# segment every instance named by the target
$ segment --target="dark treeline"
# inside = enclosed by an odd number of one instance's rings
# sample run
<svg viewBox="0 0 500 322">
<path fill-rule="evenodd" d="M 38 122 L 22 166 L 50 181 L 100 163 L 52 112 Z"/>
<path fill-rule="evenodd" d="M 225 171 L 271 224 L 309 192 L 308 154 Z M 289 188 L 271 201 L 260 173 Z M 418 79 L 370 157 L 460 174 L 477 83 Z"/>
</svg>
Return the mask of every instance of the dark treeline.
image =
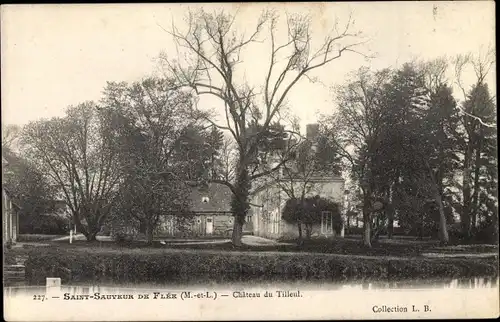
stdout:
<svg viewBox="0 0 500 322">
<path fill-rule="evenodd" d="M 451 62 L 441 59 L 428 62 L 408 63 L 399 69 L 387 69 L 378 71 L 362 68 L 353 74 L 348 82 L 335 88 L 337 103 L 335 112 L 322 118 L 323 130 L 331 135 L 331 140 L 341 151 L 352 179 L 357 187 L 354 198 L 362 205 L 365 244 L 369 247 L 373 238 L 378 236 L 379 230 L 386 230 L 390 238 L 393 232 L 393 221 L 398 220 L 400 226 L 420 235 L 429 232 L 444 243 L 449 243 L 451 228 L 454 236 L 469 242 L 475 237 L 484 241 L 495 242 L 498 236 L 496 104 L 485 82 L 486 75 L 494 61 L 470 56 L 462 56 Z M 460 72 L 468 65 L 474 68 L 476 79 L 469 89 L 463 88 L 464 100 L 458 101 L 453 92 L 453 82 L 446 79 L 447 72 L 454 63 L 458 85 L 462 85 Z M 378 200 L 384 207 L 378 211 L 373 206 Z M 455 222 L 461 222 L 458 230 L 452 229 Z"/>
</svg>

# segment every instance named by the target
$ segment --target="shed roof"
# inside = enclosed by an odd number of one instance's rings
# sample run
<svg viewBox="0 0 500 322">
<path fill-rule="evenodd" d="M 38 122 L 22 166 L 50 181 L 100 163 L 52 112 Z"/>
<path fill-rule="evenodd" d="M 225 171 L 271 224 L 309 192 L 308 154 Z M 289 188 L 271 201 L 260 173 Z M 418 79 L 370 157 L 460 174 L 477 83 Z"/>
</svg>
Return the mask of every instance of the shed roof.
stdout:
<svg viewBox="0 0 500 322">
<path fill-rule="evenodd" d="M 226 185 L 215 183 L 209 183 L 202 187 L 196 187 L 192 188 L 189 197 L 189 207 L 191 211 L 196 213 L 219 212 L 231 212 L 231 203 L 232 191 Z"/>
</svg>

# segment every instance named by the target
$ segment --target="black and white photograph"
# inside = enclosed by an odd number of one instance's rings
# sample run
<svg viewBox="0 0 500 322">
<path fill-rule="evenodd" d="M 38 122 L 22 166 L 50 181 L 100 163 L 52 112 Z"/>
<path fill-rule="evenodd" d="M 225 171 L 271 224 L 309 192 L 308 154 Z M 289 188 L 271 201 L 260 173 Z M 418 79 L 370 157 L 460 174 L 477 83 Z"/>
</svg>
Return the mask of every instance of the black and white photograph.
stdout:
<svg viewBox="0 0 500 322">
<path fill-rule="evenodd" d="M 495 8 L 494 1 L 469 1 L 375 2 L 326 2 L 99 4 L 14 4 L 1 6 L 1 97 L 2 163 L 3 313 L 5 321 L 130 321 L 423 319 L 438 318 L 499 318 L 499 244 Z"/>
</svg>

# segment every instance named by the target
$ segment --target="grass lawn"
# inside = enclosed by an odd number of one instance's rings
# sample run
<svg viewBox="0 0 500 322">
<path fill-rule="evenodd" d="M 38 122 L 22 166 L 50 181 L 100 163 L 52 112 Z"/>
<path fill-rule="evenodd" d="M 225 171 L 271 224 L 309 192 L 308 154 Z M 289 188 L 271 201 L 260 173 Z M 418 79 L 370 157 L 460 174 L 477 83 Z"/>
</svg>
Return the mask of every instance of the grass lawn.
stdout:
<svg viewBox="0 0 500 322">
<path fill-rule="evenodd" d="M 313 239 L 306 241 L 300 247 L 296 240 L 283 240 L 284 243 L 288 243 L 288 245 L 243 246 L 243 251 L 262 251 L 293 252 L 335 254 L 375 256 L 418 256 L 421 252 L 432 248 L 438 245 L 438 243 L 400 243 L 394 244 L 378 243 L 374 243 L 370 249 L 363 246 L 361 240 L 357 239 L 338 238 L 336 239 Z M 229 242 L 222 244 L 177 245 L 168 245 L 168 247 L 176 248 L 195 249 L 209 249 L 232 250 L 234 246 Z"/>
<path fill-rule="evenodd" d="M 209 250 L 227 252 L 269 252 L 292 253 L 334 254 L 347 255 L 370 256 L 411 257 L 418 257 L 423 253 L 434 252 L 451 254 L 470 253 L 474 254 L 483 253 L 498 253 L 498 245 L 474 245 L 441 247 L 438 241 L 424 240 L 426 241 L 407 240 L 398 238 L 390 240 L 386 239 L 382 239 L 372 244 L 372 248 L 368 248 L 364 247 L 360 238 L 314 238 L 310 240 L 305 240 L 301 247 L 298 245 L 297 240 L 283 240 L 283 242 L 288 244 L 276 245 L 244 245 L 236 250 L 230 242 L 204 243 L 199 239 L 200 243 L 193 243 L 193 239 L 187 240 L 177 239 L 173 239 L 163 244 L 155 240 L 150 246 L 141 241 L 135 241 L 118 244 L 111 242 L 100 242 L 98 241 L 90 243 L 83 240 L 74 241 L 72 245 L 66 241 L 59 241 L 50 243 L 63 248 L 88 247 L 100 249 L 105 248 L 123 251 L 127 249 L 141 249 L 143 250 L 164 249 Z M 176 242 L 172 245 L 170 242 Z"/>
</svg>

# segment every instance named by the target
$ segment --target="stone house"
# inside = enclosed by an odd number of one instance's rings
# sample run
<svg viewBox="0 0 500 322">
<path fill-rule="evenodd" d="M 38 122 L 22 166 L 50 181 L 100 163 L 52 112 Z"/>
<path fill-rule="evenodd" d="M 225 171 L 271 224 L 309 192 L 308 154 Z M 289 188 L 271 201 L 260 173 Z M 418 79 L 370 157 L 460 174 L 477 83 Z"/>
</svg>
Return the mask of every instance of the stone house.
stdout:
<svg viewBox="0 0 500 322">
<path fill-rule="evenodd" d="M 297 225 L 282 220 L 282 211 L 286 203 L 290 196 L 284 191 L 283 186 L 289 186 L 288 190 L 301 191 L 301 187 L 307 184 L 308 188 L 305 197 L 311 197 L 318 196 L 333 201 L 339 205 L 342 213 L 345 202 L 345 180 L 339 176 L 330 171 L 324 171 L 320 172 L 314 172 L 305 179 L 299 176 L 294 177 L 292 181 L 281 173 L 267 184 L 263 184 L 252 196 L 252 214 L 252 223 L 254 234 L 263 237 L 276 239 L 281 238 L 294 238 L 298 237 L 298 229 Z M 328 211 L 324 211 L 318 219 L 319 223 L 312 226 L 312 236 L 334 236 L 338 234 L 343 236 L 344 228 L 339 232 L 335 231 L 333 214 Z M 316 153 L 317 149 L 316 143 L 319 133 L 319 126 L 316 124 L 308 124 L 306 138 L 310 142 L 313 153 Z"/>
<path fill-rule="evenodd" d="M 9 244 L 17 242 L 17 237 L 19 233 L 19 208 L 13 199 L 7 188 L 2 185 L 2 234 L 3 244 Z M 7 160 L 2 156 L 2 169 L 4 173 L 7 170 L 8 164 Z"/>
<path fill-rule="evenodd" d="M 3 244 L 7 244 L 16 243 L 19 232 L 19 209 L 15 202 L 14 203 L 7 189 L 2 186 L 2 228 Z"/>
<path fill-rule="evenodd" d="M 168 237 L 179 237 L 183 238 L 192 237 L 230 237 L 232 233 L 234 218 L 231 208 L 231 203 L 232 191 L 226 185 L 214 183 L 210 183 L 201 187 L 193 187 L 187 197 L 189 205 L 187 211 L 181 214 L 169 214 L 162 216 L 161 221 L 155 232 L 155 238 Z M 243 228 L 244 232 L 248 234 L 253 232 L 251 217 L 249 215 Z"/>
<path fill-rule="evenodd" d="M 282 211 L 289 196 L 281 189 L 279 184 L 275 183 L 267 186 L 254 194 L 252 203 L 258 205 L 253 207 L 252 223 L 254 235 L 272 239 L 287 238 L 291 239 L 298 237 L 298 229 L 296 224 L 288 223 L 282 219 Z M 306 197 L 310 197 L 318 195 L 331 200 L 339 204 L 342 210 L 344 191 L 344 179 L 337 176 L 319 176 L 310 179 L 313 183 L 312 189 L 307 193 Z M 334 221 L 332 212 L 325 211 L 321 213 L 320 223 L 312 225 L 312 237 L 322 236 L 327 237 L 338 235 L 333 226 Z M 343 235 L 343 231 L 339 234 Z"/>
</svg>

